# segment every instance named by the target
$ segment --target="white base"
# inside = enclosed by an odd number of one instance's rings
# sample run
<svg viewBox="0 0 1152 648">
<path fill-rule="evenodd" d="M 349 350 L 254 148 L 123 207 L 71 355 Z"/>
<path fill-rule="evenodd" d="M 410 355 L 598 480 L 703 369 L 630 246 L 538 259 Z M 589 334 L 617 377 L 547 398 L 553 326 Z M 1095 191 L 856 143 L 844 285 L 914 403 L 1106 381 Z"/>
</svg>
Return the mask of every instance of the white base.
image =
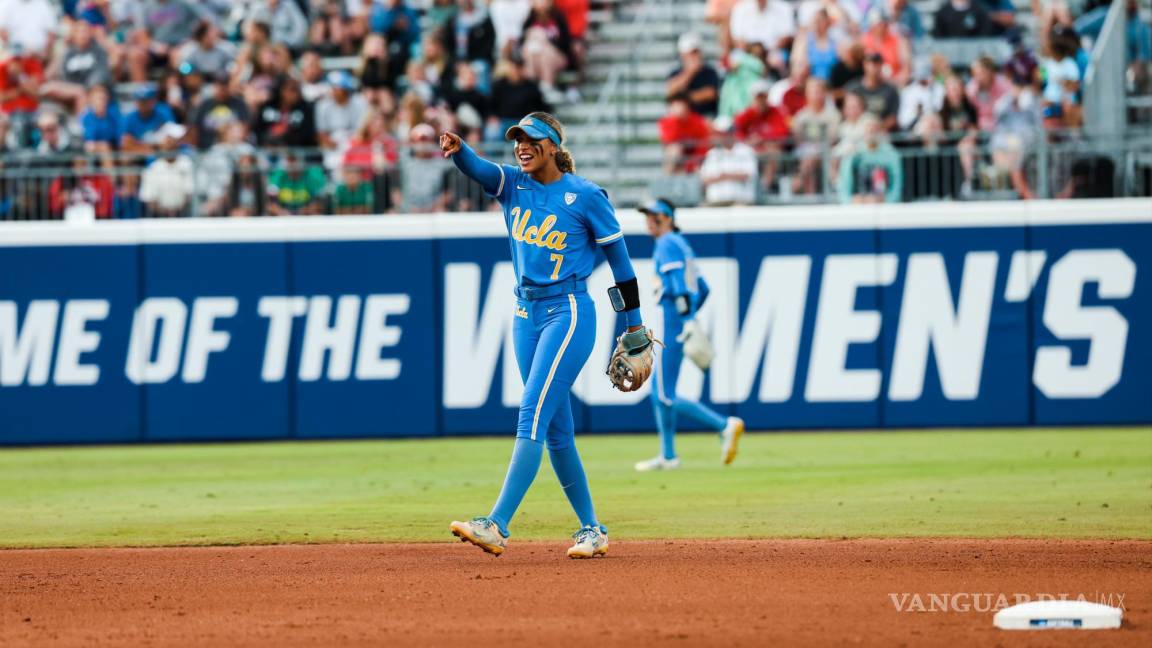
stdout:
<svg viewBox="0 0 1152 648">
<path fill-rule="evenodd" d="M 1121 626 L 1122 611 L 1118 608 L 1091 602 L 1072 600 L 1056 600 L 1054 601 L 1035 601 L 1008 607 L 996 613 L 993 620 L 994 624 L 997 628 L 1008 630 L 1062 629 L 1115 629 Z"/>
</svg>

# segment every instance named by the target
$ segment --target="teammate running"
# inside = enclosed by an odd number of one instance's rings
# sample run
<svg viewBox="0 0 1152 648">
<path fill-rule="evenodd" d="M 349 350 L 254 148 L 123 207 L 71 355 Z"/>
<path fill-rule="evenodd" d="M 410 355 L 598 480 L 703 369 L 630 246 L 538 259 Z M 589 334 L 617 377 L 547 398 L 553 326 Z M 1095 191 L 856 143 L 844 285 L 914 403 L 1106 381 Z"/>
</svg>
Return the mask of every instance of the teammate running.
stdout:
<svg viewBox="0 0 1152 648">
<path fill-rule="evenodd" d="M 593 301 L 586 291 L 586 281 L 596 263 L 596 249 L 603 250 L 617 284 L 609 291 L 614 309 L 625 314 L 626 330 L 620 337 L 607 373 L 615 386 L 624 391 L 638 390 L 650 374 L 653 360 L 651 333 L 642 325 L 638 285 L 616 215 L 604 189 L 574 174 L 574 160 L 564 145 L 563 126 L 549 113 L 534 112 L 506 131 L 506 139 L 514 141 L 518 166 L 496 164 L 481 158 L 455 134 L 445 132 L 439 140 L 442 150 L 464 174 L 481 184 L 486 192 L 500 201 L 510 237 L 511 254 L 518 281 L 513 333 L 517 361 L 525 386 L 517 423 L 515 447 L 502 490 L 489 516 L 450 524 L 452 534 L 498 556 L 506 549 L 510 522 L 537 473 L 546 442 L 553 468 L 581 525 L 567 554 L 572 558 L 588 558 L 608 552 L 608 532 L 596 517 L 583 465 L 574 444 L 574 420 L 569 391 L 593 349 L 596 319 Z"/>
<path fill-rule="evenodd" d="M 668 200 L 658 199 L 649 202 L 639 210 L 647 216 L 647 229 L 655 240 L 654 262 L 659 284 L 656 298 L 662 306 L 664 347 L 660 355 L 652 395 L 656 423 L 661 443 L 661 454 L 654 458 L 636 463 L 635 469 L 639 471 L 665 470 L 679 468 L 680 460 L 675 451 L 677 416 L 684 415 L 720 433 L 722 445 L 721 458 L 724 464 L 730 464 L 736 457 L 739 441 L 744 431 L 744 421 L 737 417 L 724 417 L 701 403 L 676 396 L 676 387 L 685 351 L 705 370 L 711 360 L 711 347 L 695 319 L 695 315 L 709 294 L 708 284 L 699 273 L 693 251 L 675 223 L 675 206 Z"/>
</svg>

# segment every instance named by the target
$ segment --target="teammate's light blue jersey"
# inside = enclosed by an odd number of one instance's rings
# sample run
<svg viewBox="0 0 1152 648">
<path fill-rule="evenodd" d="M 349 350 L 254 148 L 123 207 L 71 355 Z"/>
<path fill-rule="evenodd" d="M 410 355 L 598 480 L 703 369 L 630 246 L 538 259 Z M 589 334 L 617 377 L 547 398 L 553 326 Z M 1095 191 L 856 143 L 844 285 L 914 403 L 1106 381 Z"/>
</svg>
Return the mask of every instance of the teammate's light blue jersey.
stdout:
<svg viewBox="0 0 1152 648">
<path fill-rule="evenodd" d="M 502 206 L 510 237 L 511 256 L 520 285 L 549 285 L 569 279 L 584 280 L 591 274 L 596 265 L 596 247 L 620 239 L 623 235 L 614 211 L 605 191 L 592 182 L 570 173 L 563 174 L 561 179 L 549 184 L 540 183 L 513 165 L 500 165 L 501 175 L 500 185 L 494 195 Z"/>
<path fill-rule="evenodd" d="M 656 240 L 653 260 L 659 282 L 656 298 L 662 301 L 670 301 L 679 296 L 684 295 L 690 296 L 694 311 L 703 302 L 708 293 L 707 285 L 700 274 L 692 248 L 681 234 L 673 231 L 665 233 Z"/>
</svg>

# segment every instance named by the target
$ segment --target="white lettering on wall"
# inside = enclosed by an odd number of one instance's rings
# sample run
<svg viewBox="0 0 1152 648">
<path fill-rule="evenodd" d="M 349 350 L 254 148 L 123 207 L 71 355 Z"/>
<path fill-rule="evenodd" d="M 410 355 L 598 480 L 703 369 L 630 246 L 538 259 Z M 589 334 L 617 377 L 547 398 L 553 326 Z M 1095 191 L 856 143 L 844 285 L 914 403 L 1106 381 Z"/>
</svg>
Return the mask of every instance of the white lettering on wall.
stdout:
<svg viewBox="0 0 1152 648">
<path fill-rule="evenodd" d="M 1129 326 L 1127 319 L 1112 306 L 1086 306 L 1082 304 L 1085 284 L 1096 282 L 1100 299 L 1125 299 L 1132 295 L 1135 283 L 1136 265 L 1121 249 L 1073 250 L 1053 264 L 1050 273 L 1043 315 L 1044 326 L 1061 341 L 1086 340 L 1090 343 L 1087 361 L 1084 365 L 1073 365 L 1071 348 L 1063 345 L 1042 346 L 1037 350 L 1032 379 L 1037 388 L 1049 398 L 1096 398 L 1102 396 L 1118 383 L 1122 374 Z"/>
<path fill-rule="evenodd" d="M 27 306 L 22 327 L 18 326 L 17 305 L 15 301 L 0 301 L 0 386 L 19 386 L 27 380 L 29 386 L 45 385 L 48 380 L 57 321 L 60 306 L 56 300 L 33 300 Z"/>
<path fill-rule="evenodd" d="M 480 266 L 474 263 L 452 263 L 445 266 L 444 321 L 444 352 L 443 403 L 448 408 L 473 408 L 482 406 L 488 399 L 498 359 L 503 351 L 504 367 L 503 393 L 505 406 L 516 406 L 522 389 L 512 342 L 512 320 L 515 315 L 516 299 L 511 289 L 515 286 L 514 270 L 510 262 L 495 263 L 486 291 L 481 285 Z"/>
<path fill-rule="evenodd" d="M 185 354 L 182 378 L 185 383 L 199 383 L 203 381 L 207 372 L 209 354 L 224 351 L 228 348 L 232 335 L 225 331 L 215 330 L 215 320 L 234 317 L 238 311 L 238 300 L 233 297 L 201 297 L 194 300 Z"/>
<path fill-rule="evenodd" d="M 144 300 L 137 308 L 134 314 L 125 369 L 126 376 L 135 384 L 152 384 L 168 382 L 179 370 L 188 309 L 180 299 L 168 297 L 152 297 Z"/>
<path fill-rule="evenodd" d="M 324 361 L 326 354 L 328 359 L 326 378 L 332 381 L 346 380 L 351 374 L 361 299 L 355 295 L 344 295 L 338 298 L 334 322 L 332 319 L 332 297 L 321 295 L 311 297 L 306 321 L 299 373 L 299 379 L 306 382 L 319 380 L 323 373 Z"/>
<path fill-rule="evenodd" d="M 364 305 L 355 375 L 358 380 L 390 380 L 399 377 L 401 370 L 401 363 L 398 359 L 381 357 L 382 350 L 388 347 L 394 347 L 400 342 L 402 331 L 400 327 L 386 324 L 388 316 L 406 314 L 410 307 L 410 297 L 405 294 L 382 294 L 367 296 Z"/>
<path fill-rule="evenodd" d="M 308 298 L 301 296 L 268 296 L 260 299 L 257 308 L 259 315 L 268 319 L 268 327 L 261 373 L 262 380 L 266 382 L 277 382 L 285 378 L 294 318 L 303 316 L 308 311 Z"/>
<path fill-rule="evenodd" d="M 758 397 L 763 402 L 785 402 L 792 396 L 803 323 L 811 264 L 809 256 L 778 256 L 764 258 L 761 262 L 743 323 L 738 332 L 739 318 L 738 285 L 714 288 L 711 299 L 718 299 L 714 343 L 716 355 L 712 370 L 712 397 L 715 402 L 745 402 L 749 397 L 759 369 L 762 375 Z"/>
<path fill-rule="evenodd" d="M 934 352 L 943 394 L 950 400 L 973 400 L 979 395 L 985 350 L 995 288 L 998 255 L 994 252 L 971 252 L 966 255 L 958 301 L 954 306 L 943 255 L 936 253 L 917 253 L 910 256 L 907 265 L 888 394 L 892 401 L 917 401 L 922 395 L 930 348 Z"/>
<path fill-rule="evenodd" d="M 881 326 L 881 314 L 876 311 L 859 311 L 854 308 L 859 289 L 890 285 L 895 279 L 898 262 L 895 254 L 829 255 L 825 260 L 817 312 L 805 397 L 810 402 L 857 402 L 875 400 L 880 394 L 881 372 L 877 369 L 846 369 L 850 344 L 870 344 L 877 340 Z"/>
<path fill-rule="evenodd" d="M 110 303 L 106 300 L 75 299 L 68 301 L 65 305 L 56 357 L 53 382 L 57 385 L 93 385 L 99 383 L 100 369 L 99 365 L 82 363 L 80 355 L 95 351 L 99 346 L 101 338 L 99 333 L 87 330 L 87 322 L 106 320 L 110 311 Z"/>
</svg>

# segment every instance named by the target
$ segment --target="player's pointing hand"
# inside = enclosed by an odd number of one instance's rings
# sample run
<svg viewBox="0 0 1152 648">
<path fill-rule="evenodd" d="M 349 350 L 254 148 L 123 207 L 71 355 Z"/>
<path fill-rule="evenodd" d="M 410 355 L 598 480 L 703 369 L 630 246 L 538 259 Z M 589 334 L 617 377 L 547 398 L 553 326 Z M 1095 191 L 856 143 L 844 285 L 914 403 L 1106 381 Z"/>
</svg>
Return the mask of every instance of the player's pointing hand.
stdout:
<svg viewBox="0 0 1152 648">
<path fill-rule="evenodd" d="M 440 137 L 439 144 L 445 158 L 447 158 L 459 151 L 461 147 L 461 138 L 456 134 L 449 132 L 445 132 Z"/>
</svg>

